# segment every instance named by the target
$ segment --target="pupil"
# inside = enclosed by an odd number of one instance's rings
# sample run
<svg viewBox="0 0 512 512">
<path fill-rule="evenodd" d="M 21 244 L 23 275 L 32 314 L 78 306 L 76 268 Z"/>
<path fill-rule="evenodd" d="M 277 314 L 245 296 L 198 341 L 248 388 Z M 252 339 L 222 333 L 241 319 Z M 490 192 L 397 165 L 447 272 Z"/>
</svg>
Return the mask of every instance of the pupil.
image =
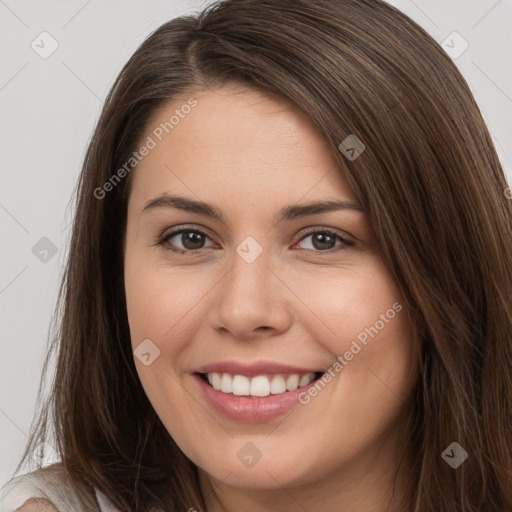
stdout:
<svg viewBox="0 0 512 512">
<path fill-rule="evenodd" d="M 202 234 L 193 232 L 182 233 L 182 242 L 184 246 L 188 249 L 195 249 L 200 248 L 203 242 L 202 238 Z"/>
<path fill-rule="evenodd" d="M 332 235 L 328 234 L 317 233 L 317 234 L 313 236 L 313 244 L 316 249 L 329 249 L 333 247 L 332 242 L 334 241 L 334 237 Z"/>
</svg>

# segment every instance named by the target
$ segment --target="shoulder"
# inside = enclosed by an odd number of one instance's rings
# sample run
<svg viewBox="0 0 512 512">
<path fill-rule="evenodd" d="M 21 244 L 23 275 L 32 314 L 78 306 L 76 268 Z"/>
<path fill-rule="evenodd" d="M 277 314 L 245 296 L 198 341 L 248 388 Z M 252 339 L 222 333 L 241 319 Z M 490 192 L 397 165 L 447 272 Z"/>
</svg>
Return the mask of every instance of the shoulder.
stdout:
<svg viewBox="0 0 512 512">
<path fill-rule="evenodd" d="M 38 498 L 32 498 L 27 501 L 20 507 L 15 512 L 59 512 L 47 500 Z"/>
<path fill-rule="evenodd" d="M 98 510 L 95 498 L 91 491 L 84 486 L 83 493 L 80 487 L 73 486 L 62 463 L 58 463 L 15 477 L 0 490 L 0 510 L 8 512 L 62 512 L 70 510 L 76 512 Z"/>
</svg>

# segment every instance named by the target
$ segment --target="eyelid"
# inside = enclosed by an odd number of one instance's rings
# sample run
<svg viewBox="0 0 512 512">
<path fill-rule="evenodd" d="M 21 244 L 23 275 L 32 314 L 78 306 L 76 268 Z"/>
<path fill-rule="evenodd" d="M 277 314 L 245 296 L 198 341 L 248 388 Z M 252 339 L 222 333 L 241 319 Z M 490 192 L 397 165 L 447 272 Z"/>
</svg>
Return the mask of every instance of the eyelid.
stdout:
<svg viewBox="0 0 512 512">
<path fill-rule="evenodd" d="M 159 239 L 168 238 L 172 235 L 175 235 L 182 231 L 194 231 L 199 232 L 207 236 L 211 239 L 213 238 L 209 233 L 208 228 L 198 224 L 182 224 L 171 227 L 164 229 L 158 237 Z"/>
<path fill-rule="evenodd" d="M 170 229 L 170 231 L 164 230 L 162 234 L 158 236 L 155 244 L 153 245 L 159 246 L 159 245 L 163 246 L 170 239 L 177 235 L 187 231 L 200 233 L 211 240 L 214 238 L 208 234 L 208 230 L 203 227 L 197 227 L 197 225 L 179 225 Z M 178 249 L 166 249 L 178 253 L 199 254 L 203 251 L 209 248 L 201 248 L 196 250 Z"/>
<path fill-rule="evenodd" d="M 343 240 L 348 243 L 355 243 L 355 239 L 350 235 L 339 229 L 321 225 L 315 225 L 317 226 L 312 226 L 305 228 L 299 232 L 298 236 L 300 241 L 306 236 L 313 234 L 317 232 L 325 232 L 333 234 L 339 237 Z"/>
<path fill-rule="evenodd" d="M 310 249 L 297 249 L 308 253 L 321 254 L 330 254 L 347 248 L 355 244 L 354 240 L 343 232 L 337 229 L 324 226 L 318 225 L 305 228 L 299 232 L 297 242 L 294 243 L 294 247 L 305 238 L 319 232 L 332 234 L 340 239 L 342 243 L 334 248 L 325 251 Z M 207 229 L 203 227 L 196 227 L 199 225 L 179 225 L 174 227 L 167 233 L 165 231 L 159 236 L 155 245 L 159 245 L 163 246 L 169 239 L 184 232 L 196 232 L 201 234 L 213 241 L 213 237 L 209 235 Z M 167 249 L 173 252 L 183 254 L 200 254 L 209 247 L 194 250 L 190 249 Z"/>
</svg>

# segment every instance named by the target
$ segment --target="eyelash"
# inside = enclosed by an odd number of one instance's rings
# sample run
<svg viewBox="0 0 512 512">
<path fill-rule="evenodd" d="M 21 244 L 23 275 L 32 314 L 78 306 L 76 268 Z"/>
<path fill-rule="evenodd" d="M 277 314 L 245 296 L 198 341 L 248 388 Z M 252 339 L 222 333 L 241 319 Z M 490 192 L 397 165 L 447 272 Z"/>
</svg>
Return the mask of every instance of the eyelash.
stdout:
<svg viewBox="0 0 512 512">
<path fill-rule="evenodd" d="M 319 233 L 326 234 L 336 237 L 341 240 L 342 244 L 337 249 L 335 248 L 323 251 L 319 250 L 303 249 L 303 251 L 312 252 L 319 254 L 331 254 L 340 251 L 345 250 L 349 247 L 354 245 L 354 243 L 341 235 L 337 232 L 329 228 L 324 228 L 320 229 L 317 229 L 304 234 L 299 241 L 300 242 L 309 236 Z M 183 250 L 170 247 L 166 248 L 165 245 L 170 239 L 179 234 L 189 232 L 198 233 L 206 237 L 211 239 L 202 229 L 182 227 L 163 236 L 158 239 L 156 245 L 164 247 L 166 249 L 179 254 L 200 253 L 205 249 L 203 248 L 195 250 Z"/>
</svg>

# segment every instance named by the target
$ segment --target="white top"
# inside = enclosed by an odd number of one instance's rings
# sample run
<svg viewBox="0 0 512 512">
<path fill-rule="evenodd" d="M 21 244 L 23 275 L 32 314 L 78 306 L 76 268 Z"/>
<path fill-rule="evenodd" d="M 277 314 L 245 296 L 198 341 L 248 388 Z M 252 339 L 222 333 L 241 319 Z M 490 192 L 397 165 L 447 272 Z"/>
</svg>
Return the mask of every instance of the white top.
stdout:
<svg viewBox="0 0 512 512">
<path fill-rule="evenodd" d="M 39 498 L 46 499 L 55 507 L 58 512 L 121 512 L 118 508 L 114 507 L 104 494 L 95 488 L 97 506 L 97 510 L 84 510 L 77 500 L 70 485 L 65 483 L 62 478 L 62 464 L 55 464 L 40 470 L 18 476 L 12 479 L 0 489 L 0 512 L 14 512 L 18 509 L 28 500 L 32 498 Z"/>
</svg>

